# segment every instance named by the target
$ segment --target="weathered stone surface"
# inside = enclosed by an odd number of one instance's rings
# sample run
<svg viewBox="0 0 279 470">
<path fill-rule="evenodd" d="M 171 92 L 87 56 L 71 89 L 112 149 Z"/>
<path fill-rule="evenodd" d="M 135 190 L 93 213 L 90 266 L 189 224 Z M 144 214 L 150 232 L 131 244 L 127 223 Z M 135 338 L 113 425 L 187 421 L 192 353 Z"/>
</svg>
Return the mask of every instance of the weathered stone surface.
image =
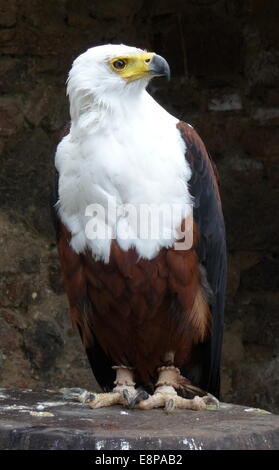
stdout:
<svg viewBox="0 0 279 470">
<path fill-rule="evenodd" d="M 90 388 L 94 382 L 93 377 L 88 365 L 78 334 L 72 328 L 65 295 L 57 295 L 51 288 L 49 284 L 49 258 L 51 267 L 54 262 L 54 248 L 45 240 L 27 229 L 25 225 L 8 218 L 1 213 L 0 218 L 1 233 L 0 242 L 2 277 L 0 307 L 0 383 L 12 387 L 30 387 L 35 388 L 41 385 L 51 387 L 62 383 L 68 385 L 79 384 L 84 387 Z M 38 331 L 41 324 L 43 331 Z"/>
<path fill-rule="evenodd" d="M 5 2 L 0 2 L 0 26 L 2 27 L 6 27 L 6 28 L 14 26 L 16 23 L 16 0 L 10 0 L 9 3 L 9 7 L 7 7 L 7 3 Z"/>
<path fill-rule="evenodd" d="M 37 126 L 40 124 L 43 119 L 49 112 L 50 103 L 52 102 L 53 98 L 53 91 L 48 87 L 42 86 L 37 88 L 33 91 L 29 97 L 28 103 L 25 112 L 25 117 L 32 125 Z"/>
<path fill-rule="evenodd" d="M 0 305 L 4 307 L 13 306 L 13 307 L 26 306 L 27 300 L 28 287 L 26 281 L 23 277 L 18 274 L 10 273 L 0 273 Z"/>
<path fill-rule="evenodd" d="M 51 257 L 49 264 L 48 272 L 48 276 L 49 282 L 51 288 L 55 293 L 59 295 L 64 293 L 64 287 L 62 275 L 58 257 L 56 252 L 55 255 Z"/>
<path fill-rule="evenodd" d="M 251 125 L 249 129 L 245 130 L 247 131 L 241 135 L 240 142 L 242 145 L 245 152 L 256 157 L 262 157 L 266 159 L 273 155 L 278 155 L 279 141 L 278 133 L 274 132 L 273 127 L 257 126 Z"/>
<path fill-rule="evenodd" d="M 110 19 L 111 20 L 119 17 L 125 20 L 132 20 L 134 15 L 139 11 L 143 4 L 143 0 L 136 0 L 132 2 L 128 0 L 124 0 L 120 2 L 116 2 L 113 0 L 109 0 L 105 3 L 101 0 L 97 0 L 91 5 L 90 10 L 91 15 L 95 18 L 106 19 Z"/>
<path fill-rule="evenodd" d="M 245 66 L 244 68 L 247 79 L 251 85 L 259 84 L 263 84 L 267 86 L 278 86 L 279 80 L 279 57 L 278 40 L 279 36 L 277 20 L 278 18 L 278 5 L 273 14 L 269 18 L 269 27 L 265 28 L 265 21 L 253 22 L 246 24 L 243 31 L 243 35 L 246 48 L 245 61 Z"/>
<path fill-rule="evenodd" d="M 239 57 L 242 52 L 242 46 L 238 24 L 229 17 L 220 16 L 210 9 L 204 8 L 197 8 L 189 18 L 186 14 L 183 18 L 183 26 L 187 51 L 187 60 L 189 69 L 189 73 L 202 78 L 206 77 L 216 83 L 221 79 L 217 77 L 222 76 L 223 83 L 227 81 L 227 76 L 233 74 L 238 74 L 240 71 L 240 66 Z M 219 46 L 221 41 L 222 47 Z"/>
<path fill-rule="evenodd" d="M 167 414 L 161 409 L 148 411 L 126 410 L 120 407 L 112 407 L 93 410 L 78 403 L 65 401 L 61 393 L 49 392 L 14 391 L 2 389 L 0 393 L 0 449 L 38 450 L 85 449 L 110 450 L 168 450 L 226 450 L 279 449 L 279 417 L 265 412 L 261 410 L 222 403 L 219 410 L 201 412 L 185 410 L 177 410 L 172 414 Z"/>
<path fill-rule="evenodd" d="M 13 351 L 17 347 L 17 343 L 20 341 L 19 334 L 18 332 L 14 333 L 12 325 L 8 324 L 8 323 L 5 319 L 1 317 L 0 320 L 0 334 L 1 348 L 5 356 L 9 351 Z"/>
<path fill-rule="evenodd" d="M 32 364 L 39 369 L 42 369 L 46 370 L 52 367 L 57 357 L 61 354 L 63 347 L 63 342 L 58 330 L 55 326 L 44 320 L 38 319 L 35 324 L 25 330 L 24 335 L 24 341 L 26 352 L 29 357 Z"/>
<path fill-rule="evenodd" d="M 11 99 L 7 98 L 0 98 L 0 135 L 9 137 L 15 134 L 19 131 L 23 124 L 23 118 L 22 113 L 20 107 L 20 100 L 12 98 Z"/>
<path fill-rule="evenodd" d="M 39 127 L 33 130 L 29 129 L 19 134 L 16 146 L 8 148 L 2 155 L 0 159 L 1 163 L 1 175 L 5 184 L 1 185 L 0 189 L 1 197 L 1 207 L 12 208 L 21 219 L 32 224 L 35 229 L 50 233 L 52 226 L 50 215 L 50 196 L 52 185 L 53 168 L 49 161 L 53 161 L 54 147 L 47 134 L 44 130 Z"/>
<path fill-rule="evenodd" d="M 151 81 L 150 92 L 170 113 L 195 125 L 218 167 L 226 223 L 229 254 L 229 271 L 222 381 L 222 399 L 279 411 L 278 380 L 278 315 L 279 297 L 276 291 L 278 283 L 278 247 L 279 129 L 279 69 L 278 34 L 279 4 L 277 0 L 229 1 L 139 0 L 99 1 L 49 0 L 0 0 L 0 89 L 0 205 L 1 297 L 0 384 L 9 387 L 55 387 L 61 384 L 92 387 L 92 375 L 77 333 L 72 329 L 59 268 L 49 208 L 49 196 L 52 184 L 54 152 L 62 129 L 69 116 L 65 87 L 68 72 L 74 58 L 90 46 L 106 43 L 125 43 L 153 50 L 166 57 L 172 69 L 172 80 L 168 83 L 158 80 Z M 33 336 L 42 321 L 48 331 L 56 331 L 39 341 Z M 53 353 L 51 358 L 47 359 L 47 348 Z M 53 340 L 56 334 L 62 342 Z"/>
<path fill-rule="evenodd" d="M 14 84 L 16 80 L 18 88 L 16 92 L 19 92 L 19 77 L 21 76 L 22 70 L 24 66 L 19 60 L 13 57 L 0 57 L 0 85 L 2 93 L 13 93 L 14 89 Z"/>
<path fill-rule="evenodd" d="M 250 291 L 273 291 L 278 292 L 279 278 L 279 272 L 278 259 L 270 257 L 269 259 L 267 258 L 263 259 L 263 260 L 247 270 L 243 271 L 241 278 L 241 287 Z"/>
<path fill-rule="evenodd" d="M 238 111 L 242 109 L 242 101 L 240 95 L 236 93 L 232 93 L 228 94 L 218 92 L 211 96 L 210 100 L 208 104 L 208 109 L 211 111 L 218 111 L 222 112 L 227 111 Z"/>
</svg>

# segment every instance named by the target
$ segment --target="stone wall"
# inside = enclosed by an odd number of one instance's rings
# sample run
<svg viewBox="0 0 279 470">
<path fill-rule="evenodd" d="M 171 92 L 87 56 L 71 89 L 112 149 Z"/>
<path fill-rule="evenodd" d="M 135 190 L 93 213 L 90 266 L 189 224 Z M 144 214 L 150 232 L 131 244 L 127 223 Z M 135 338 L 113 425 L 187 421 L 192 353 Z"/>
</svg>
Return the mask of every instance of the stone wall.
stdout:
<svg viewBox="0 0 279 470">
<path fill-rule="evenodd" d="M 71 327 L 60 275 L 48 204 L 53 172 L 53 157 L 60 133 L 68 117 L 65 81 L 73 59 L 88 47 L 109 42 L 130 44 L 156 51 L 167 59 L 174 74 L 170 83 L 154 81 L 150 92 L 170 111 L 196 127 L 218 167 L 228 235 L 229 271 L 223 366 L 222 399 L 238 403 L 262 407 L 279 412 L 279 397 L 278 240 L 278 173 L 279 133 L 279 3 L 275 0 L 131 0 L 56 0 L 0 0 L 0 89 L 0 182 L 1 259 L 0 264 L 0 386 L 37 388 L 67 385 L 92 387 L 92 377 L 77 334 Z"/>
</svg>

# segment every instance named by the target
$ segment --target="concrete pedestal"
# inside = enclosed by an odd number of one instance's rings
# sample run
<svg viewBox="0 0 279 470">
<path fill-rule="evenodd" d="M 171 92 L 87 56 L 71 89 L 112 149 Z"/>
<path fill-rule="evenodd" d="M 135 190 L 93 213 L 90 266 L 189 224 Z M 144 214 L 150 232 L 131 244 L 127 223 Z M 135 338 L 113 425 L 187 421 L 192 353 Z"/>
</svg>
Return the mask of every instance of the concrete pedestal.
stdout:
<svg viewBox="0 0 279 470">
<path fill-rule="evenodd" d="M 222 403 L 219 410 L 201 411 L 176 410 L 171 414 L 167 414 L 161 409 L 147 411 L 133 410 L 126 410 L 118 406 L 93 410 L 82 404 L 64 400 L 62 394 L 56 391 L 46 391 L 38 392 L 0 389 L 0 449 L 22 449 L 57 450 L 62 449 L 133 450 L 175 450 L 268 449 L 279 449 L 279 416 L 258 409 Z"/>
</svg>

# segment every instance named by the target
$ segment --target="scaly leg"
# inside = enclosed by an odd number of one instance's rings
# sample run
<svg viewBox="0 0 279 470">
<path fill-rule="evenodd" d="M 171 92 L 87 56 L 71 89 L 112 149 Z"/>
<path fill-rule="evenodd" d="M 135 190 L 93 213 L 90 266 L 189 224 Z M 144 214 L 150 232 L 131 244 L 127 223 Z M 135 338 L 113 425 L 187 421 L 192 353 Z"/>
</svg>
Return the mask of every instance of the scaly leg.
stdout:
<svg viewBox="0 0 279 470">
<path fill-rule="evenodd" d="M 116 404 L 120 404 L 126 407 L 129 406 L 129 399 L 137 393 L 135 387 L 135 383 L 133 380 L 133 375 L 132 368 L 121 365 L 112 367 L 116 370 L 116 379 L 114 383 L 115 387 L 113 388 L 112 392 L 95 394 L 93 399 L 89 403 L 90 408 L 98 408 L 107 406 L 111 406 Z"/>
</svg>

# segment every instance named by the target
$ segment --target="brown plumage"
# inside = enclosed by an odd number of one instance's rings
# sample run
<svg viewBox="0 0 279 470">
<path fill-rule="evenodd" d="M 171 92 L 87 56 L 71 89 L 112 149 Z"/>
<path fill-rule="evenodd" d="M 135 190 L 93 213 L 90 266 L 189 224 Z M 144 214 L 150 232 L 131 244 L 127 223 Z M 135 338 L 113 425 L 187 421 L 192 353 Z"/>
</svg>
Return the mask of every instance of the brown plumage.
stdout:
<svg viewBox="0 0 279 470">
<path fill-rule="evenodd" d="M 198 343 L 204 341 L 210 332 L 211 315 L 202 283 L 198 260 L 195 250 L 195 245 L 189 250 L 162 249 L 153 260 L 140 259 L 134 250 L 122 251 L 114 240 L 112 244 L 109 264 L 94 260 L 89 252 L 78 256 L 69 245 L 70 235 L 64 225 L 60 222 L 58 249 L 73 322 L 80 330 L 83 342 L 87 350 L 94 346 L 94 339 L 96 337 L 104 353 L 115 363 L 134 367 L 136 371 L 136 379 L 138 384 L 147 384 L 156 380 L 158 366 L 165 364 L 165 351 L 173 351 L 175 366 L 189 368 L 193 365 L 195 348 Z"/>
</svg>

